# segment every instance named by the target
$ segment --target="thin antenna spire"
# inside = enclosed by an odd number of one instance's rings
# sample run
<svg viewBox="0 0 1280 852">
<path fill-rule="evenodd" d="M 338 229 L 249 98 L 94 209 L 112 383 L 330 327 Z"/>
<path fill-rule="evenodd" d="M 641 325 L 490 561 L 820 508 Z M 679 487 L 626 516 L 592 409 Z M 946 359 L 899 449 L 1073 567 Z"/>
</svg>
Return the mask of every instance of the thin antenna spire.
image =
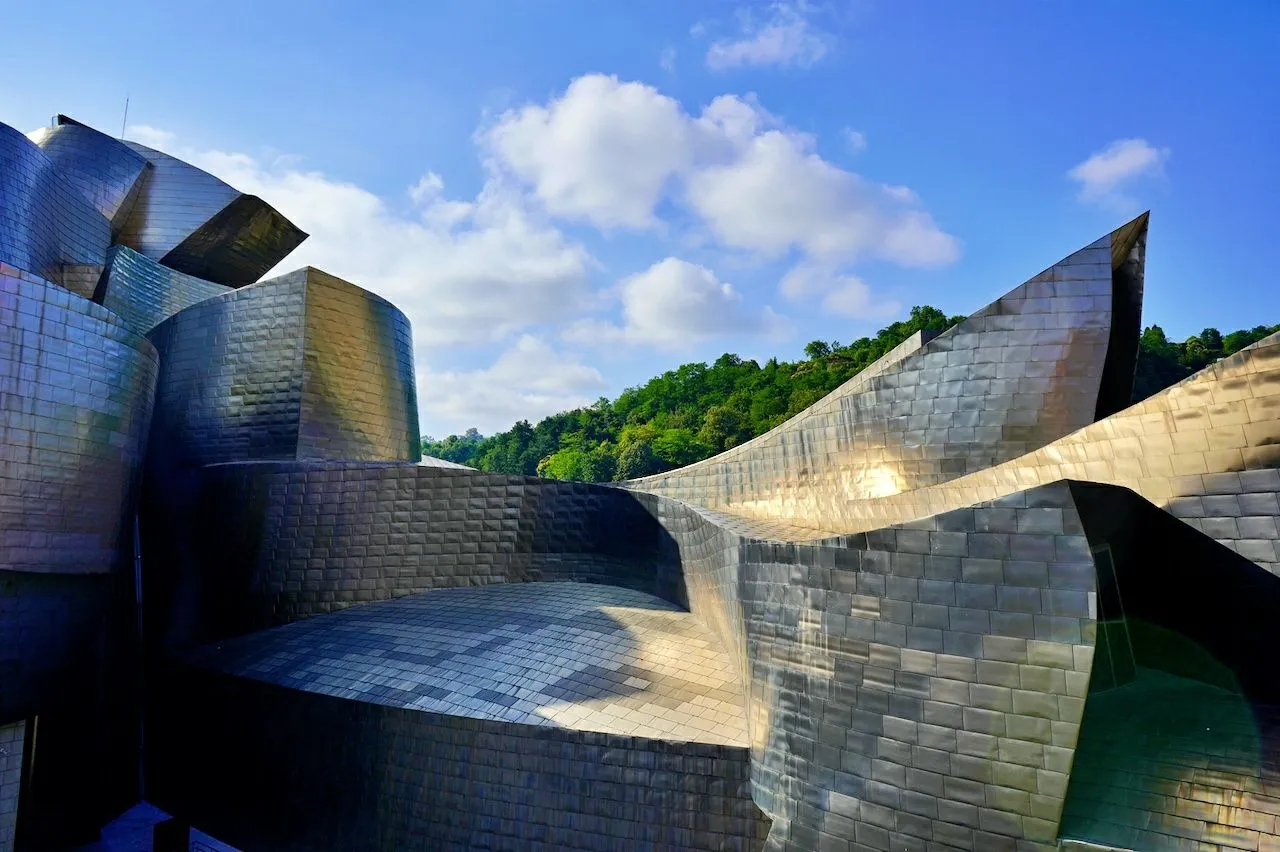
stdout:
<svg viewBox="0 0 1280 852">
<path fill-rule="evenodd" d="M 124 110 L 124 115 L 122 121 L 122 126 L 120 138 L 123 139 L 125 134 L 129 104 L 129 95 L 127 92 Z"/>
</svg>

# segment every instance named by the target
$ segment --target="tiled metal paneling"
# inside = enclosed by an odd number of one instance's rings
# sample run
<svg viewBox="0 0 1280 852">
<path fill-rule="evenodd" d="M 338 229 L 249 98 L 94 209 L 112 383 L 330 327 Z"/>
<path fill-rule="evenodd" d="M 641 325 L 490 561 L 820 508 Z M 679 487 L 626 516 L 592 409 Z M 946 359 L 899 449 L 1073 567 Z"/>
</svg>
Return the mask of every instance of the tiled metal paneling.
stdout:
<svg viewBox="0 0 1280 852">
<path fill-rule="evenodd" d="M 53 284 L 0 263 L 0 409 L 4 427 L 0 435 L 0 570 L 72 573 L 103 573 L 111 570 L 124 525 L 132 516 L 132 498 L 143 460 L 158 362 L 152 344 L 128 329 L 118 316 Z"/>
<path fill-rule="evenodd" d="M 1111 345 L 1113 333 L 1133 337 L 1137 332 L 1136 307 L 1113 317 L 1113 303 L 1129 306 L 1140 299 L 1146 215 L 1064 259 L 948 331 L 926 342 L 909 341 L 836 391 L 771 432 L 710 459 L 670 472 L 630 482 L 625 486 L 745 516 L 837 531 L 847 530 L 858 503 L 943 482 L 1017 458 L 1094 421 L 1111 350 L 1126 356 L 1131 384 L 1134 353 Z M 1112 365 L 1112 374 L 1124 374 L 1125 365 Z M 1119 269 L 1133 256 L 1132 270 Z M 1113 321 L 1127 327 L 1114 333 Z"/>
<path fill-rule="evenodd" d="M 242 194 L 215 177 L 179 159 L 129 140 L 123 143 L 150 163 L 129 216 L 119 231 L 117 241 L 182 272 L 227 286 L 242 286 L 254 282 L 300 244 L 307 235 L 258 197 Z"/>
<path fill-rule="evenodd" d="M 24 748 L 25 722 L 20 721 L 9 725 L 0 725 L 0 852 L 13 852 L 14 846 L 19 791 Z"/>
<path fill-rule="evenodd" d="M 130 213 L 145 173 L 149 166 L 147 159 L 131 149 L 123 142 L 65 117 L 59 115 L 53 125 L 34 132 L 29 136 L 44 152 L 54 165 L 111 224 L 113 234 L 117 234 Z"/>
<path fill-rule="evenodd" d="M 165 461 L 186 466 L 252 460 L 317 458 L 418 461 L 420 454 L 410 326 L 403 314 L 374 294 L 309 268 L 199 302 L 159 325 L 148 335 L 163 355 L 157 396 L 156 430 L 165 438 L 156 445 Z"/>
<path fill-rule="evenodd" d="M 749 796 L 747 751 L 733 746 L 667 741 L 483 720 L 344 699 L 188 667 L 166 677 L 169 688 L 159 700 L 148 769 L 155 801 L 170 812 L 187 815 L 213 834 L 243 848 L 290 850 L 350 849 L 493 850 L 548 852 L 555 850 L 720 850 L 727 852 L 758 850 L 769 825 Z"/>
<path fill-rule="evenodd" d="M 102 268 L 110 238 L 109 223 L 62 173 L 37 145 L 13 128 L 0 123 L 0 261 L 54 281 L 61 281 L 60 275 L 63 265 L 81 265 Z"/>
<path fill-rule="evenodd" d="M 207 299 L 229 292 L 231 288 L 179 273 L 152 260 L 123 245 L 115 245 L 108 252 L 106 269 L 96 296 L 103 305 L 121 317 L 130 328 L 144 336 L 166 319 L 184 309 Z"/>
</svg>

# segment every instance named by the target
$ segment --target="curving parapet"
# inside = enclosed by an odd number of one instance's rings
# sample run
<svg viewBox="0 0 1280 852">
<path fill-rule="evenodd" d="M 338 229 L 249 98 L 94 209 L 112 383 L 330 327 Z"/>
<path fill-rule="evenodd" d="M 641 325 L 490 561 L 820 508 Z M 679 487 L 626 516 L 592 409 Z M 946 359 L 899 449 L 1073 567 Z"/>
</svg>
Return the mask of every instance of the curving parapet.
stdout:
<svg viewBox="0 0 1280 852">
<path fill-rule="evenodd" d="M 929 340 L 914 338 L 816 404 L 768 433 L 710 459 L 674 471 L 624 483 L 624 487 L 672 497 L 696 505 L 758 519 L 776 520 L 817 529 L 842 530 L 848 526 L 847 505 L 934 485 L 1020 457 L 1123 407 L 1131 390 L 1138 332 L 1147 214 L 1059 262 L 948 331 Z"/>
<path fill-rule="evenodd" d="M 0 684 L 0 723 L 34 712 L 44 700 L 72 689 L 91 674 L 112 599 L 112 573 L 129 538 L 158 365 L 154 348 L 108 311 L 40 278 L 0 263 L 0 491 Z"/>
<path fill-rule="evenodd" d="M 0 123 L 0 248 L 0 262 L 65 285 L 85 296 L 90 295 L 100 273 L 111 238 L 110 225 L 54 163 L 35 143 L 13 128 Z"/>
<path fill-rule="evenodd" d="M 147 159 L 121 141 L 59 114 L 52 126 L 40 129 L 29 135 L 70 183 L 110 222 L 113 236 L 118 233 L 132 210 L 149 164 Z"/>
<path fill-rule="evenodd" d="M 123 245 L 115 245 L 108 251 L 106 268 L 97 289 L 96 298 L 100 303 L 120 316 L 131 329 L 145 335 L 166 319 L 191 306 L 207 299 L 227 293 L 231 288 L 177 272 Z"/>
<path fill-rule="evenodd" d="M 176 645 L 218 639 L 362 604 L 447 588 L 530 581 L 567 580 L 630 587 L 678 604 L 685 601 L 678 560 L 669 539 L 630 494 L 601 486 L 422 465 L 342 462 L 222 464 L 190 472 L 183 480 L 150 483 L 144 511 L 144 533 L 151 557 L 166 568 L 149 576 L 148 597 L 155 602 L 151 636 Z"/>
<path fill-rule="evenodd" d="M 261 198 L 241 193 L 213 176 L 177 158 L 132 141 L 123 144 L 150 164 L 128 217 L 118 230 L 117 241 L 178 271 L 220 284 L 236 287 L 252 283 L 277 264 L 308 236 Z"/>
<path fill-rule="evenodd" d="M 162 355 L 157 395 L 153 456 L 167 464 L 195 466 L 236 461 L 296 459 L 419 461 L 421 454 L 410 326 L 404 314 L 378 296 L 320 271 L 310 268 L 204 300 L 161 323 L 148 335 Z"/>
</svg>

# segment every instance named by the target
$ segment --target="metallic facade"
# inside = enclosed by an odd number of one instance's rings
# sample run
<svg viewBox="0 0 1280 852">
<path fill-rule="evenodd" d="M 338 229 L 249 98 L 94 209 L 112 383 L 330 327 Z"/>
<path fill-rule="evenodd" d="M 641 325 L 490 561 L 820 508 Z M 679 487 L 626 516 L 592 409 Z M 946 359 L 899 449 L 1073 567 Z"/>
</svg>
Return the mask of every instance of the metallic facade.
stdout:
<svg viewBox="0 0 1280 852">
<path fill-rule="evenodd" d="M 117 235 L 131 212 L 148 168 L 148 160 L 120 141 L 60 114 L 51 126 L 36 131 L 29 136 L 44 152 L 54 165 L 111 224 L 113 238 Z"/>
<path fill-rule="evenodd" d="M 187 307 L 230 291 L 228 287 L 183 274 L 150 259 L 123 245 L 115 245 L 108 251 L 106 268 L 96 289 L 96 298 L 102 305 L 120 316 L 134 331 L 145 335 L 166 319 Z"/>
<path fill-rule="evenodd" d="M 0 225 L 0 261 L 35 275 L 61 283 L 63 268 L 69 266 L 90 266 L 100 271 L 110 239 L 110 224 L 39 147 L 16 130 L 0 123 Z"/>
<path fill-rule="evenodd" d="M 1269 665 L 1280 636 L 1280 335 L 1266 339 L 1138 405 L 1129 406 L 1144 283 L 1146 214 L 1054 265 L 942 335 L 917 334 L 791 422 L 708 461 L 616 487 L 499 475 L 420 458 L 411 333 L 403 313 L 356 286 L 311 268 L 252 284 L 304 236 L 267 205 L 176 159 L 62 118 L 30 139 L 0 127 L 0 407 L 4 411 L 0 520 L 0 736 L 39 723 L 42 759 L 18 798 L 18 847 L 69 846 L 63 802 L 75 801 L 86 826 L 117 808 L 125 785 L 84 781 L 87 765 L 136 769 L 139 674 L 145 671 L 147 799 L 230 842 L 251 849 L 664 849 L 1046 852 L 1053 849 L 1280 850 L 1280 781 L 1274 773 L 1280 686 Z M 0 842 L 13 793 L 0 769 Z"/>
<path fill-rule="evenodd" d="M 253 283 L 301 243 L 308 236 L 258 197 L 240 193 L 211 175 L 172 156 L 128 140 L 123 144 L 148 161 L 150 166 L 129 215 L 118 233 L 117 241 L 179 271 L 218 283 L 235 287 Z"/>
<path fill-rule="evenodd" d="M 407 317 L 383 299 L 318 270 L 308 268 L 199 302 L 157 326 L 149 335 L 161 354 L 161 373 L 157 393 L 157 429 L 169 437 L 156 450 L 169 463 L 187 466 L 251 460 L 340 458 L 344 459 L 417 461 L 421 458 L 410 330 Z"/>
</svg>

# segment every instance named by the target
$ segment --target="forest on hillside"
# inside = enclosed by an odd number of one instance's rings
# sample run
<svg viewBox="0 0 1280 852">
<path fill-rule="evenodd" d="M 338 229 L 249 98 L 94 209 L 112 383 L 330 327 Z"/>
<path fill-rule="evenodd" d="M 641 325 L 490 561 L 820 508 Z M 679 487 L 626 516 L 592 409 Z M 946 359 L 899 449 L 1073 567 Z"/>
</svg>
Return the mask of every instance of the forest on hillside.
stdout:
<svg viewBox="0 0 1280 852">
<path fill-rule="evenodd" d="M 595 482 L 615 481 L 657 473 L 704 459 L 768 431 L 828 394 L 919 330 L 942 332 L 966 317 L 948 316 L 932 306 L 913 307 L 908 318 L 847 344 L 814 340 L 805 347 L 805 359 L 788 363 L 771 358 L 763 365 L 727 352 L 711 364 L 690 362 L 621 393 L 615 401 L 602 398 L 591 406 L 548 416 L 535 425 L 523 420 L 504 432 L 482 437 L 475 429 L 439 440 L 425 438 L 422 453 L 488 471 Z M 1133 399 L 1135 403 L 1280 329 L 1280 324 L 1222 333 L 1211 327 L 1180 342 L 1170 341 L 1157 324 L 1142 331 Z"/>
</svg>

